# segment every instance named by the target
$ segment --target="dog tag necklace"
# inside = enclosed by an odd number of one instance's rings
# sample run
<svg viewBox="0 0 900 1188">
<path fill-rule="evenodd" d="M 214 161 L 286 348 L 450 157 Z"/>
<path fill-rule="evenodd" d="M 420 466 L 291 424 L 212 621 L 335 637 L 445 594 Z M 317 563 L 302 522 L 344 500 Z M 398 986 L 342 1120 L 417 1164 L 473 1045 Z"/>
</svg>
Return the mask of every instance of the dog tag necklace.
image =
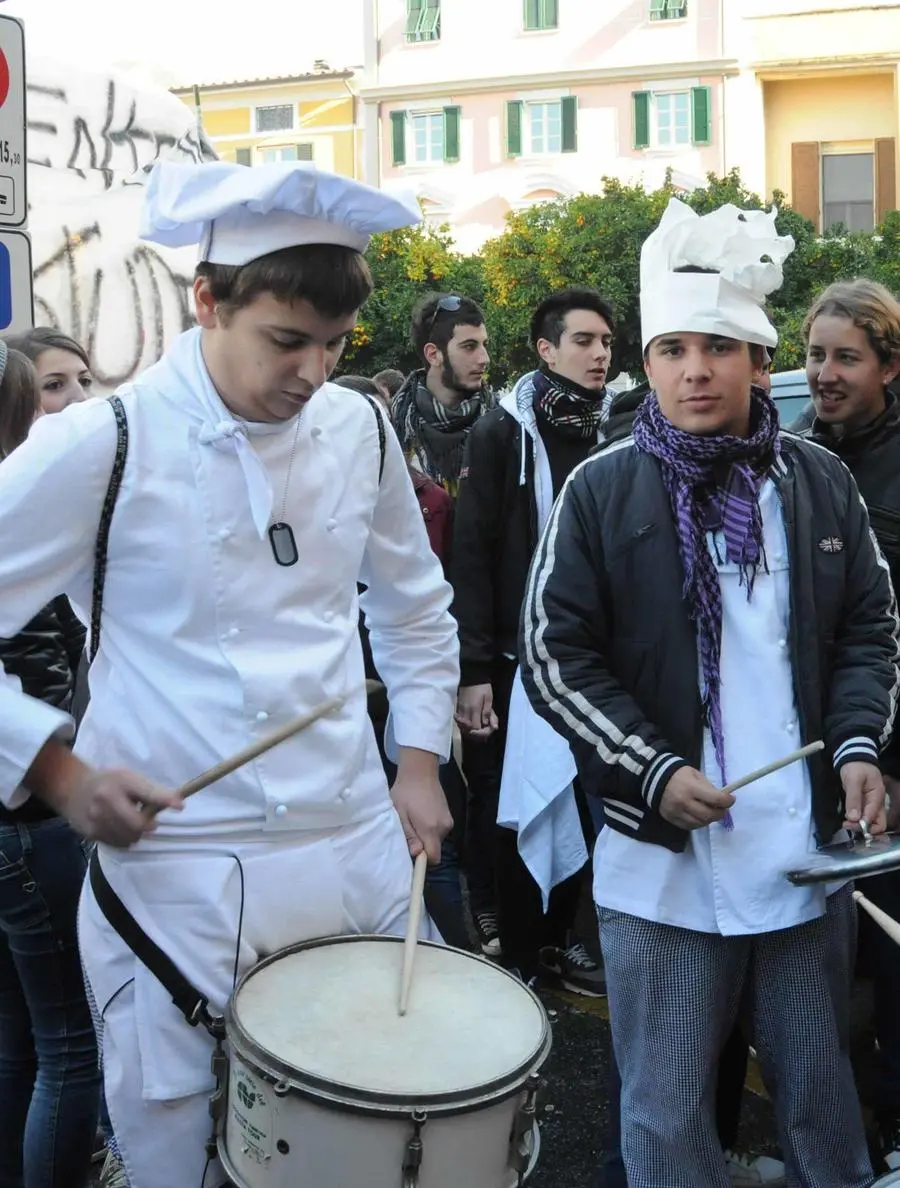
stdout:
<svg viewBox="0 0 900 1188">
<path fill-rule="evenodd" d="M 298 414 L 296 427 L 290 453 L 279 519 L 269 527 L 268 534 L 274 558 L 277 564 L 284 567 L 293 566 L 298 560 L 299 556 L 293 529 L 285 519 L 290 481 L 300 432 L 300 414 Z"/>
</svg>

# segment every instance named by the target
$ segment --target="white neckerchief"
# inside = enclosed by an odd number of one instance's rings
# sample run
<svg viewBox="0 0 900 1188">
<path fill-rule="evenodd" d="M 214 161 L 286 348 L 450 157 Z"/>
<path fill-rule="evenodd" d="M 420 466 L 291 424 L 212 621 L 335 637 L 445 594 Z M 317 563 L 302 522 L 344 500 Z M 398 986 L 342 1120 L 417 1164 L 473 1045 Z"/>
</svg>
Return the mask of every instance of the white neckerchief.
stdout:
<svg viewBox="0 0 900 1188">
<path fill-rule="evenodd" d="M 262 540 L 271 524 L 274 497 L 272 487 L 266 468 L 249 440 L 251 436 L 296 431 L 297 420 L 293 417 L 289 422 L 267 423 L 248 422 L 237 418 L 227 409 L 215 389 L 202 355 L 200 328 L 195 328 L 179 337 L 168 354 L 167 361 L 198 399 L 203 419 L 198 438 L 200 446 L 211 446 L 223 452 L 235 451 L 242 470 L 254 524 Z"/>
</svg>

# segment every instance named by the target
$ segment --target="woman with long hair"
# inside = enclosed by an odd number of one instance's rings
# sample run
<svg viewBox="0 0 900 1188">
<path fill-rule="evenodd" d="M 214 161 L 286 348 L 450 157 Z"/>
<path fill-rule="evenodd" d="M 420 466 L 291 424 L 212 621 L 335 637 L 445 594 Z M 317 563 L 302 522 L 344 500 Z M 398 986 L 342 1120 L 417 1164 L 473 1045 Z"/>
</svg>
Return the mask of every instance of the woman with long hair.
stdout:
<svg viewBox="0 0 900 1188">
<path fill-rule="evenodd" d="M 22 789 L 21 801 L 12 809 L 0 806 L 0 1188 L 82 1188 L 88 1174 L 96 1129 L 100 1082 L 95 1035 L 85 991 L 76 935 L 77 906 L 86 866 L 81 840 L 70 825 Z M 70 709 L 83 634 L 64 596 L 47 605 L 15 638 L 0 640 L 0 660 L 7 674 L 19 680 L 25 692 L 65 710 Z M 22 442 L 41 410 L 35 368 L 27 357 L 0 340 L 0 458 L 6 459 Z"/>
<path fill-rule="evenodd" d="M 38 327 L 20 335 L 7 337 L 7 346 L 27 356 L 35 366 L 42 410 L 46 413 L 60 412 L 70 404 L 82 401 L 90 396 L 93 381 L 89 359 L 85 349 L 73 338 L 54 328 Z"/>
</svg>

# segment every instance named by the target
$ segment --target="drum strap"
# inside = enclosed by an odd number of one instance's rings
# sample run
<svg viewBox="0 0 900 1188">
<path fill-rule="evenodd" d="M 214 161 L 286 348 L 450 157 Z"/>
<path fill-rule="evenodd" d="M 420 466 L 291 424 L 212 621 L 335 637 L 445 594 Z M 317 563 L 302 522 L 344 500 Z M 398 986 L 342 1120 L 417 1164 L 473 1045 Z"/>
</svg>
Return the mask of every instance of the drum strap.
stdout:
<svg viewBox="0 0 900 1188">
<path fill-rule="evenodd" d="M 191 984 L 163 951 L 146 933 L 128 910 L 107 880 L 95 849 L 91 857 L 89 874 L 91 887 L 97 903 L 110 925 L 134 954 L 153 974 L 171 996 L 173 1002 L 191 1026 L 202 1025 L 215 1040 L 224 1037 L 224 1019 L 210 1013 L 208 999 Z"/>
</svg>

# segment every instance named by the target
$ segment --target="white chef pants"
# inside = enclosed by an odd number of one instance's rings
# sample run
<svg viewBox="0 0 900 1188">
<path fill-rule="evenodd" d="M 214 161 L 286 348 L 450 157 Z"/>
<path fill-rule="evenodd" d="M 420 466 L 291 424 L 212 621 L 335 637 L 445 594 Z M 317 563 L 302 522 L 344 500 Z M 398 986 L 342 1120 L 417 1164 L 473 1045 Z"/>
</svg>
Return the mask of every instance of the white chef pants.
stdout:
<svg viewBox="0 0 900 1188">
<path fill-rule="evenodd" d="M 221 1014 L 236 979 L 267 955 L 288 945 L 323 936 L 356 933 L 401 934 L 405 931 L 411 876 L 408 849 L 397 814 L 391 807 L 373 819 L 335 831 L 296 834 L 211 848 L 117 855 L 106 850 L 102 862 L 108 881 L 144 929 L 209 1001 L 212 1011 Z M 115 1136 L 132 1188 L 220 1188 L 226 1178 L 217 1159 L 208 1166 L 205 1146 L 211 1127 L 207 1104 L 215 1085 L 209 1066 L 214 1044 L 202 1027 L 192 1029 L 171 1002 L 170 996 L 113 931 L 97 905 L 87 883 L 82 898 L 79 929 L 84 967 L 102 1021 L 101 1040 L 106 1096 Z M 426 920 L 423 938 L 435 937 Z"/>
</svg>

